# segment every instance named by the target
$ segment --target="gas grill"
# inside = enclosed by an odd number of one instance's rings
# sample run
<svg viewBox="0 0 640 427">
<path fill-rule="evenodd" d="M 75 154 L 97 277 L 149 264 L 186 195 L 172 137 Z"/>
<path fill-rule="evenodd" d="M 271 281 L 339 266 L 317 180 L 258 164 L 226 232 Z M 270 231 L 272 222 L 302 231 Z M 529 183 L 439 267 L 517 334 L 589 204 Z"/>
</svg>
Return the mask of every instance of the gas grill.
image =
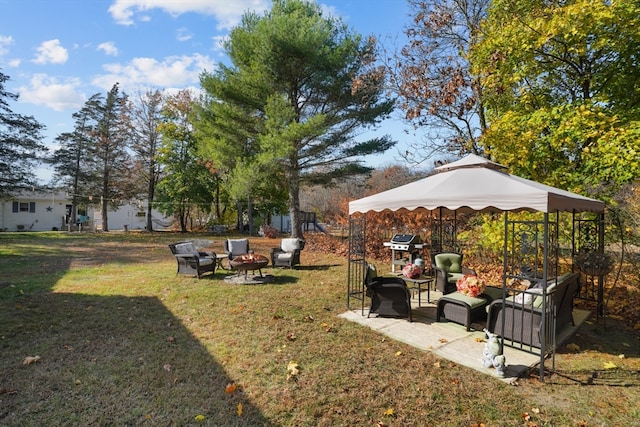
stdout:
<svg viewBox="0 0 640 427">
<path fill-rule="evenodd" d="M 415 249 L 422 249 L 423 246 L 422 241 L 419 235 L 407 234 L 395 234 L 390 241 L 390 247 L 395 250 L 402 251 L 411 251 Z"/>
<path fill-rule="evenodd" d="M 402 267 L 408 263 L 413 263 L 415 259 L 419 257 L 419 250 L 423 249 L 425 245 L 423 244 L 419 235 L 409 234 L 395 234 L 389 242 L 384 242 L 383 245 L 390 248 L 392 251 L 392 272 L 395 272 L 395 267 L 398 266 Z M 406 256 L 402 252 L 407 252 Z"/>
</svg>

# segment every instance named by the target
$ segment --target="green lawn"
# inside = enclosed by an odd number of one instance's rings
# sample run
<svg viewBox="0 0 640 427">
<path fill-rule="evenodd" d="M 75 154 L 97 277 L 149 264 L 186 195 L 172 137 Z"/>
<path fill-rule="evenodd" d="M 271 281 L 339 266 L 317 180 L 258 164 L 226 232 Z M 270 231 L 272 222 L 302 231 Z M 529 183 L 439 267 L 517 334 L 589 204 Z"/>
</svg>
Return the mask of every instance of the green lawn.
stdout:
<svg viewBox="0 0 640 427">
<path fill-rule="evenodd" d="M 346 309 L 346 259 L 317 251 L 311 238 L 302 254 L 302 266 L 296 270 L 266 269 L 277 278 L 273 283 L 255 286 L 224 283 L 225 270 L 199 280 L 175 274 L 176 265 L 166 243 L 187 238 L 220 239 L 212 236 L 159 233 L 118 233 L 90 234 L 60 233 L 0 233 L 0 426 L 60 426 L 67 425 L 134 426 L 204 425 L 217 426 L 537 426 L 640 426 L 640 366 L 638 337 L 614 321 L 587 324 L 556 356 L 557 373 L 540 382 L 533 377 L 511 385 L 398 342 L 337 317 Z M 251 237 L 252 250 L 266 255 L 279 241 Z M 40 356 L 38 361 L 24 365 L 27 356 Z"/>
</svg>

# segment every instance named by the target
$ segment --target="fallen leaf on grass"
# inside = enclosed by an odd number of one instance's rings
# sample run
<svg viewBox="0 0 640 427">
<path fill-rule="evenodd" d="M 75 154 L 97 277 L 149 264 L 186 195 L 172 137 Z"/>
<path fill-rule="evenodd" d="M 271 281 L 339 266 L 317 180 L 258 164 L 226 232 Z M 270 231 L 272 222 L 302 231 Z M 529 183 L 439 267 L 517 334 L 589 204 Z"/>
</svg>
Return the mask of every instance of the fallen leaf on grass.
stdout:
<svg viewBox="0 0 640 427">
<path fill-rule="evenodd" d="M 297 362 L 293 361 L 290 361 L 287 366 L 287 372 L 288 372 L 287 376 L 287 380 L 297 380 L 297 376 L 298 376 L 300 372 L 300 368 Z"/>
<path fill-rule="evenodd" d="M 435 362 L 433 365 L 435 368 L 441 368 L 441 364 L 440 361 Z"/>
<path fill-rule="evenodd" d="M 392 416 L 395 415 L 395 412 L 393 408 L 388 408 L 384 413 L 384 415 L 388 416 Z"/>
<path fill-rule="evenodd" d="M 403 352 L 401 351 L 397 351 L 395 354 L 395 356 L 402 356 L 403 354 Z"/>
<path fill-rule="evenodd" d="M 167 363 L 166 362 L 163 366 L 163 368 L 166 372 L 170 372 L 171 370 L 171 364 Z"/>
<path fill-rule="evenodd" d="M 439 341 L 441 343 L 447 343 L 448 341 L 448 340 L 444 338 L 440 338 Z"/>
<path fill-rule="evenodd" d="M 296 340 L 297 337 L 295 333 L 295 332 L 291 332 L 293 331 L 287 333 L 286 338 L 287 340 L 292 341 Z"/>
<path fill-rule="evenodd" d="M 243 410 L 243 405 L 242 403 L 238 403 L 237 408 L 237 414 L 240 418 L 242 416 Z"/>
<path fill-rule="evenodd" d="M 205 416 L 201 414 L 200 414 L 196 416 L 195 417 L 195 421 L 199 423 L 203 422 L 205 420 Z"/>
<path fill-rule="evenodd" d="M 233 394 L 236 391 L 237 387 L 235 383 L 230 383 L 226 385 L 225 389 L 225 393 L 229 394 Z"/>
<path fill-rule="evenodd" d="M 40 356 L 36 355 L 37 356 L 29 356 L 25 357 L 23 361 L 23 365 L 30 365 L 37 362 L 41 360 Z"/>
<path fill-rule="evenodd" d="M 327 332 L 336 332 L 336 328 L 332 325 L 329 325 L 325 323 L 322 323 L 322 327 L 326 329 L 324 330 Z"/>
<path fill-rule="evenodd" d="M 625 355 L 623 354 L 621 354 L 617 356 L 619 357 L 617 358 L 621 359 L 625 359 Z"/>
<path fill-rule="evenodd" d="M 475 342 L 481 343 L 486 341 L 484 339 L 480 337 L 476 337 L 475 340 Z"/>
<path fill-rule="evenodd" d="M 604 369 L 611 370 L 609 369 L 614 369 L 618 368 L 616 364 L 612 362 L 608 361 L 609 362 L 604 362 Z"/>
</svg>

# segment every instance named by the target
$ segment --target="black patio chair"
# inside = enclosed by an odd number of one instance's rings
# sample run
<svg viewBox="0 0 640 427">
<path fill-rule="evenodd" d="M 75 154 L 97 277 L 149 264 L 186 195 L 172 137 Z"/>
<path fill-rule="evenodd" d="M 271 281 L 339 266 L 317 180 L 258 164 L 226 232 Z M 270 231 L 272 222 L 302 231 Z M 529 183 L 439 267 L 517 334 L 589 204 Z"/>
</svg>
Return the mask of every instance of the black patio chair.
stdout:
<svg viewBox="0 0 640 427">
<path fill-rule="evenodd" d="M 412 323 L 411 302 L 411 294 L 404 280 L 398 277 L 391 277 L 381 276 L 373 279 L 367 286 L 367 293 L 371 299 L 371 306 L 368 314 L 375 313 L 380 317 L 395 317 L 402 318 L 406 317 Z"/>
<path fill-rule="evenodd" d="M 172 243 L 168 245 L 177 262 L 177 274 L 195 275 L 199 279 L 202 277 L 203 273 L 208 272 L 215 273 L 216 263 L 216 257 L 215 253 L 198 251 L 193 243 L 194 242 L 180 242 L 178 243 Z"/>
</svg>

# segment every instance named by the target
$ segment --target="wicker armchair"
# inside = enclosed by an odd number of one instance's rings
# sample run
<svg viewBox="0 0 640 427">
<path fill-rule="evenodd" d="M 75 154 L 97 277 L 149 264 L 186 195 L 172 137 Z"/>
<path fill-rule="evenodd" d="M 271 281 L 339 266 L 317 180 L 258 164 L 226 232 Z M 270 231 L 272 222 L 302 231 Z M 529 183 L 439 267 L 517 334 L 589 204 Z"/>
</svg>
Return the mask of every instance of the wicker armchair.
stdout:
<svg viewBox="0 0 640 427">
<path fill-rule="evenodd" d="M 197 250 L 193 242 L 177 242 L 168 245 L 177 262 L 177 274 L 194 275 L 199 279 L 200 279 L 203 273 L 208 272 L 215 273 L 216 263 L 216 257 L 215 253 L 209 252 L 202 252 Z"/>
<path fill-rule="evenodd" d="M 411 294 L 404 280 L 398 277 L 390 277 L 380 276 L 372 279 L 367 286 L 367 294 L 371 299 L 371 306 L 368 314 L 375 313 L 381 317 L 407 317 L 410 322 L 412 321 L 411 304 Z"/>
<path fill-rule="evenodd" d="M 238 256 L 243 255 L 250 253 L 250 245 L 248 239 L 228 239 L 224 241 L 224 251 L 228 256 L 227 260 L 228 262 L 229 270 L 233 270 L 233 266 L 231 265 L 231 261 Z"/>
<path fill-rule="evenodd" d="M 280 247 L 271 249 L 271 260 L 273 267 L 282 266 L 292 268 L 296 265 L 300 264 L 300 256 L 301 250 L 303 250 L 305 245 L 305 241 L 297 238 L 286 238 L 281 240 Z"/>
<path fill-rule="evenodd" d="M 432 255 L 432 265 L 436 278 L 436 290 L 440 291 L 443 295 L 457 291 L 456 281 L 465 275 L 476 275 L 476 272 L 472 269 L 463 267 L 462 265 L 463 255 L 458 253 L 440 253 Z"/>
</svg>

